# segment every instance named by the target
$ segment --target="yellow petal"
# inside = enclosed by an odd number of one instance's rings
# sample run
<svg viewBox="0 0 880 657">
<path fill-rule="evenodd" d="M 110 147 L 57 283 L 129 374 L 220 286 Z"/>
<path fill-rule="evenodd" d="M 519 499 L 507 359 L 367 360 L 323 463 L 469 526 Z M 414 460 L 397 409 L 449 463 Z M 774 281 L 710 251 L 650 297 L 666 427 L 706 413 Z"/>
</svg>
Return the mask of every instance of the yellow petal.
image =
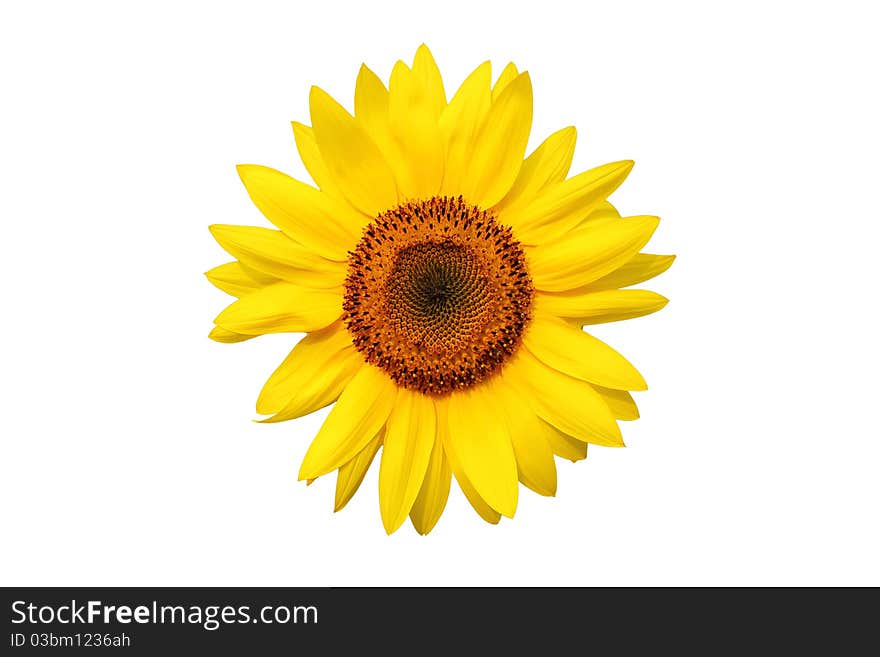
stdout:
<svg viewBox="0 0 880 657">
<path fill-rule="evenodd" d="M 237 261 L 224 264 L 214 268 L 205 273 L 209 281 L 219 289 L 235 297 L 240 297 L 279 280 L 275 277 L 244 267 Z"/>
<path fill-rule="evenodd" d="M 617 419 L 627 421 L 639 419 L 639 412 L 637 406 L 630 393 L 624 390 L 618 390 L 592 384 L 593 388 L 597 390 Z"/>
<path fill-rule="evenodd" d="M 425 89 L 434 120 L 438 119 L 446 104 L 446 97 L 442 77 L 431 52 L 426 45 L 422 44 L 417 50 L 413 62 L 412 72 Z"/>
<path fill-rule="evenodd" d="M 310 106 L 314 135 L 323 159 L 335 183 L 353 205 L 369 216 L 374 216 L 397 205 L 397 190 L 393 174 L 378 148 L 359 122 L 325 92 L 313 86 L 310 96 Z"/>
<path fill-rule="evenodd" d="M 331 288 L 342 286 L 348 269 L 344 263 L 327 259 L 315 254 L 304 246 L 295 242 L 280 231 L 257 227 L 214 224 L 210 228 L 212 234 L 221 246 L 229 253 L 251 268 L 276 278 L 308 287 Z"/>
<path fill-rule="evenodd" d="M 660 221 L 657 217 L 644 216 L 592 221 L 570 232 L 557 241 L 526 249 L 529 271 L 536 289 L 553 292 L 569 290 L 586 285 L 611 272 L 632 258 L 647 243 Z"/>
<path fill-rule="evenodd" d="M 634 366 L 615 350 L 600 340 L 562 320 L 541 315 L 534 317 L 523 337 L 523 343 L 531 353 L 548 366 L 570 376 L 592 383 L 616 389 L 643 390 L 647 388 L 647 384 Z"/>
<path fill-rule="evenodd" d="M 510 62 L 505 66 L 492 89 L 492 100 L 494 101 L 498 99 L 502 92 L 506 89 L 508 85 L 516 79 L 518 75 L 518 70 L 514 63 Z"/>
<path fill-rule="evenodd" d="M 496 524 L 500 521 L 501 515 L 491 507 L 482 499 L 461 469 L 454 469 L 455 478 L 466 498 L 472 507 L 483 520 L 491 524 Z"/>
<path fill-rule="evenodd" d="M 441 190 L 442 194 L 456 196 L 462 193 L 462 186 L 475 141 L 488 113 L 491 103 L 491 66 L 489 62 L 484 62 L 467 77 L 442 113 L 439 120 L 439 128 L 445 142 L 446 150 L 446 162 Z"/>
<path fill-rule="evenodd" d="M 226 330 L 216 325 L 209 333 L 208 337 L 213 340 L 222 343 L 235 343 L 245 341 L 257 337 L 253 335 L 245 335 Z"/>
<path fill-rule="evenodd" d="M 438 435 L 435 439 L 430 459 L 421 488 L 410 512 L 410 519 L 418 534 L 426 535 L 433 529 L 442 514 L 447 502 L 451 481 L 451 468 L 445 455 L 442 438 Z"/>
<path fill-rule="evenodd" d="M 388 418 L 396 398 L 397 387 L 382 370 L 366 364 L 356 374 L 337 401 L 305 455 L 299 474 L 300 480 L 318 477 L 339 467 L 356 456 L 380 431 Z"/>
<path fill-rule="evenodd" d="M 490 384 L 493 394 L 497 394 L 504 412 L 517 464 L 519 479 L 527 487 L 541 495 L 552 496 L 556 494 L 557 478 L 553 454 L 546 436 L 555 430 L 539 418 L 517 390 L 497 376 Z"/>
<path fill-rule="evenodd" d="M 397 530 L 407 517 L 422 486 L 433 448 L 436 434 L 436 415 L 432 397 L 400 388 L 393 411 L 387 421 L 379 477 L 380 509 L 385 530 L 389 535 Z"/>
<path fill-rule="evenodd" d="M 231 304 L 215 319 L 215 323 L 230 331 L 251 335 L 287 332 L 310 332 L 326 327 L 342 315 L 342 289 L 320 289 L 308 288 L 285 282 L 278 282 L 251 293 Z"/>
<path fill-rule="evenodd" d="M 398 198 L 411 196 L 418 179 L 418 161 L 412 161 L 406 150 L 407 142 L 398 140 L 397 131 L 393 130 L 390 113 L 391 94 L 379 77 L 365 65 L 362 65 L 357 78 L 355 93 L 355 118 L 364 128 L 383 156 L 394 176 L 398 190 Z M 392 79 L 403 70 L 410 74 L 408 67 L 402 62 L 398 61 L 392 74 Z M 397 110 L 399 114 L 402 101 L 399 82 L 397 82 Z M 409 119 L 405 119 L 409 125 Z"/>
<path fill-rule="evenodd" d="M 606 290 L 594 292 L 571 291 L 562 293 L 538 293 L 535 298 L 535 307 L 544 313 L 574 320 L 583 325 L 597 324 L 623 320 L 646 315 L 660 310 L 668 303 L 668 299 L 658 294 L 645 290 Z"/>
<path fill-rule="evenodd" d="M 512 226 L 517 239 L 527 245 L 542 244 L 562 237 L 588 215 L 593 207 L 603 202 L 624 180 L 632 168 L 633 161 L 623 161 L 604 165 L 585 172 L 546 188 L 535 200 L 521 208 L 502 214 L 502 221 Z"/>
<path fill-rule="evenodd" d="M 355 99 L 354 103 L 356 120 L 363 125 L 374 141 L 379 142 L 376 138 L 376 132 L 388 132 L 389 91 L 379 77 L 365 65 L 362 65 L 359 71 L 355 88 Z"/>
<path fill-rule="evenodd" d="M 382 443 L 383 432 L 381 432 L 363 448 L 355 457 L 339 467 L 337 474 L 334 511 L 339 511 L 344 508 L 359 488 L 372 462 Z"/>
<path fill-rule="evenodd" d="M 257 412 L 264 415 L 277 414 L 265 421 L 278 422 L 302 416 L 324 407 L 336 400 L 363 364 L 363 360 L 352 344 L 351 337 L 341 320 L 324 329 L 310 333 L 301 339 L 281 364 L 268 379 L 261 391 L 256 404 Z"/>
<path fill-rule="evenodd" d="M 496 524 L 500 521 L 501 515 L 487 504 L 480 496 L 465 474 L 460 464 L 451 450 L 448 422 L 448 397 L 435 401 L 438 424 L 438 438 L 443 445 L 445 455 L 458 484 L 468 501 L 481 518 L 491 524 Z"/>
<path fill-rule="evenodd" d="M 623 446 L 622 436 L 612 413 L 599 393 L 587 383 L 566 375 L 536 359 L 527 349 L 520 349 L 503 369 L 502 376 L 523 393 L 539 416 L 561 431 L 582 441 L 608 446 Z"/>
<path fill-rule="evenodd" d="M 411 166 L 402 146 L 392 131 L 390 115 L 390 93 L 380 78 L 371 70 L 366 65 L 362 65 L 357 78 L 355 92 L 355 118 L 363 127 L 383 156 L 394 176 L 398 190 L 398 197 L 405 194 L 400 190 L 411 180 Z M 395 68 L 406 67 L 402 62 L 398 62 Z"/>
<path fill-rule="evenodd" d="M 572 230 L 575 230 L 590 222 L 598 220 L 618 219 L 622 217 L 613 204 L 607 200 L 591 206 L 587 214 L 579 223 L 574 226 Z"/>
<path fill-rule="evenodd" d="M 492 207 L 510 190 L 521 168 L 531 126 L 532 116 L 532 87 L 528 73 L 523 73 L 507 85 L 497 99 L 493 101 L 483 126 L 476 139 L 462 184 L 463 194 L 468 201 L 484 208 Z"/>
<path fill-rule="evenodd" d="M 437 114 L 436 99 L 430 95 L 431 91 L 419 77 L 400 61 L 393 69 L 390 81 L 389 112 L 389 124 L 405 166 L 402 172 L 396 168 L 399 195 L 407 199 L 429 198 L 438 194 L 444 171 L 444 150 L 442 137 L 437 124 Z"/>
<path fill-rule="evenodd" d="M 332 260 L 347 261 L 347 251 L 356 243 L 367 220 L 342 201 L 273 169 L 257 165 L 238 165 L 238 172 L 252 200 L 265 217 L 292 239 L 321 256 Z"/>
<path fill-rule="evenodd" d="M 548 424 L 549 430 L 547 434 L 547 440 L 554 454 L 571 461 L 576 462 L 587 458 L 587 443 L 576 439 L 562 432 Z"/>
<path fill-rule="evenodd" d="M 463 472 L 481 498 L 495 510 L 508 517 L 513 517 L 516 508 L 518 491 L 516 461 L 508 430 L 496 402 L 480 385 L 450 395 L 448 409 L 449 451 L 453 453 Z"/>
<path fill-rule="evenodd" d="M 626 287 L 646 281 L 666 271 L 672 264 L 675 259 L 675 255 L 658 255 L 639 253 L 610 273 L 588 284 L 585 288 L 591 291 L 614 289 Z"/>
<path fill-rule="evenodd" d="M 512 188 L 496 207 L 496 211 L 502 213 L 529 203 L 542 191 L 548 187 L 564 180 L 569 170 L 574 152 L 576 137 L 576 128 L 567 127 L 552 134 L 531 154 L 526 158 Z"/>
<path fill-rule="evenodd" d="M 311 127 L 298 122 L 292 122 L 294 137 L 301 160 L 317 187 L 322 191 L 342 200 L 346 198 L 335 184 L 324 162 L 315 140 L 314 133 Z"/>
</svg>

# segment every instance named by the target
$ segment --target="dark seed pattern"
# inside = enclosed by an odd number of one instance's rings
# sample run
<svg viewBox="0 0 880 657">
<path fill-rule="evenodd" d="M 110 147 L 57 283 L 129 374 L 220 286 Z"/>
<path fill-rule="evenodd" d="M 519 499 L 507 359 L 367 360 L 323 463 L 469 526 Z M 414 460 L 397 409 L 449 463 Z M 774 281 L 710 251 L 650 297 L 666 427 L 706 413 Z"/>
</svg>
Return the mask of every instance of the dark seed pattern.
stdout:
<svg viewBox="0 0 880 657">
<path fill-rule="evenodd" d="M 506 359 L 517 350 L 530 315 L 533 291 L 522 248 L 512 235 L 510 228 L 499 225 L 491 213 L 468 204 L 462 198 L 435 197 L 427 200 L 408 202 L 380 215 L 366 227 L 362 238 L 350 256 L 344 296 L 344 320 L 356 347 L 366 361 L 384 369 L 399 386 L 438 397 L 474 385 L 497 373 Z"/>
</svg>

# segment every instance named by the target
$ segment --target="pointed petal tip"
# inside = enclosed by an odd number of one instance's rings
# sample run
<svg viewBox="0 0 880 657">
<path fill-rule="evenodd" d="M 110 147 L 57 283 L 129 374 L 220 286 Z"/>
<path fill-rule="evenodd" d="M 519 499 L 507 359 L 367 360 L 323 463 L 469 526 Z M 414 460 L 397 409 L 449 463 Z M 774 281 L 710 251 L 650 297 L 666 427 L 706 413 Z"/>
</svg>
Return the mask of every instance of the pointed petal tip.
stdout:
<svg viewBox="0 0 880 657">
<path fill-rule="evenodd" d="M 213 341 L 223 344 L 232 344 L 232 343 L 244 341 L 245 338 L 234 337 L 227 333 L 225 331 L 222 327 L 216 326 L 208 333 L 207 337 Z"/>
<path fill-rule="evenodd" d="M 630 174 L 635 164 L 634 160 L 620 160 L 596 167 L 597 170 L 603 170 L 605 176 L 613 176 L 621 181 L 617 183 L 618 187 Z M 613 192 L 608 192 L 609 196 Z"/>
<path fill-rule="evenodd" d="M 277 413 L 265 418 L 259 419 L 255 419 L 254 421 L 261 424 L 270 424 L 283 422 L 288 420 L 282 419 L 277 418 L 281 413 Z"/>
<path fill-rule="evenodd" d="M 424 518 L 421 518 L 417 521 L 411 513 L 410 518 L 411 524 L 419 536 L 426 536 L 431 533 L 438 523 L 440 516 L 436 516 L 432 522 L 429 518 L 429 524 L 423 523 Z"/>
<path fill-rule="evenodd" d="M 622 432 L 619 425 L 619 421 L 615 418 L 612 430 L 604 433 L 601 437 L 607 441 L 602 443 L 602 446 L 615 447 L 625 447 Z M 589 438 L 583 438 L 582 440 L 588 444 L 594 441 Z M 580 460 L 587 457 L 583 457 L 576 460 Z"/>
<path fill-rule="evenodd" d="M 317 85 L 312 85 L 309 90 L 309 95 L 310 115 L 312 110 L 312 106 L 322 101 L 331 100 L 335 105 L 335 100 L 325 91 Z M 314 125 L 314 117 L 311 118 Z"/>
<path fill-rule="evenodd" d="M 517 509 L 518 503 L 518 485 L 517 487 L 517 491 L 511 500 L 506 501 L 506 504 L 500 506 L 503 508 L 497 508 L 496 511 L 501 514 L 501 515 L 512 519 L 514 516 Z"/>
<path fill-rule="evenodd" d="M 648 385 L 641 373 L 636 372 L 639 376 L 638 380 L 634 380 L 632 385 L 627 389 L 634 391 L 644 391 L 648 390 Z"/>
<path fill-rule="evenodd" d="M 597 169 L 605 169 L 605 175 L 613 175 L 618 176 L 624 179 L 629 175 L 635 165 L 635 161 L 627 159 L 613 162 L 597 167 Z"/>
<path fill-rule="evenodd" d="M 228 224 L 211 224 L 208 228 L 212 236 L 223 247 L 223 241 L 232 233 L 237 229 L 240 229 L 244 227 Z"/>
<path fill-rule="evenodd" d="M 399 59 L 393 64 L 391 76 L 395 78 L 395 72 L 397 72 L 397 75 L 400 75 L 400 71 L 409 71 L 411 70 L 408 64 L 401 59 Z"/>
<path fill-rule="evenodd" d="M 397 521 L 397 519 L 393 522 L 387 522 L 383 516 L 383 527 L 387 535 L 389 536 L 397 531 L 402 525 L 405 519 L 405 515 L 404 518 Z"/>
<path fill-rule="evenodd" d="M 249 176 L 258 165 L 251 164 L 245 163 L 240 163 L 236 165 L 236 171 L 242 181 L 246 183 L 245 178 Z"/>
<path fill-rule="evenodd" d="M 660 220 L 659 216 L 645 215 L 642 216 L 628 217 L 623 218 L 639 230 L 644 230 L 650 238 L 659 226 Z"/>
<path fill-rule="evenodd" d="M 299 481 L 301 481 L 315 478 L 320 474 L 307 469 L 307 464 L 304 458 L 302 463 L 297 476 Z"/>
<path fill-rule="evenodd" d="M 257 414 L 263 416 L 263 417 L 255 419 L 254 421 L 260 423 L 265 423 L 271 420 L 272 416 L 276 415 L 276 411 L 272 410 L 268 410 L 273 407 L 267 403 L 267 395 L 265 387 L 261 390 L 255 403 L 255 410 Z"/>
<path fill-rule="evenodd" d="M 420 523 L 422 522 L 416 522 L 411 515 L 410 517 L 411 523 L 416 532 L 421 536 L 427 536 L 433 529 L 436 524 L 436 520 L 429 526 L 425 526 Z"/>
<path fill-rule="evenodd" d="M 270 417 L 256 418 L 252 420 L 254 423 L 263 424 L 271 424 L 284 422 L 289 420 L 287 419 L 278 419 L 279 413 L 271 415 Z"/>
</svg>

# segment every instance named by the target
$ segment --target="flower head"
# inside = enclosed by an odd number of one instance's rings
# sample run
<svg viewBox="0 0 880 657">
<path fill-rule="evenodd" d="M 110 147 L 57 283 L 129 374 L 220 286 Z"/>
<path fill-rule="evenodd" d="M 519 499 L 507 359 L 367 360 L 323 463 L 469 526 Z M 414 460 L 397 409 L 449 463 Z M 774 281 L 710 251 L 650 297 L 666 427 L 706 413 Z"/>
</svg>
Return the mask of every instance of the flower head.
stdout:
<svg viewBox="0 0 880 657">
<path fill-rule="evenodd" d="M 519 482 L 543 496 L 556 494 L 555 455 L 575 461 L 586 457 L 587 444 L 623 446 L 618 420 L 635 420 L 639 414 L 629 391 L 646 389 L 645 380 L 621 354 L 581 329 L 586 325 L 627 319 L 660 310 L 667 299 L 650 291 L 625 289 L 666 271 L 674 257 L 640 253 L 658 225 L 656 216 L 622 217 L 607 199 L 633 168 L 630 161 L 612 163 L 568 177 L 576 137 L 574 127 L 555 132 L 524 159 L 533 114 L 530 76 L 508 64 L 493 86 L 488 61 L 469 75 L 449 101 L 431 53 L 422 45 L 411 67 L 398 61 L 387 86 L 364 65 L 357 78 L 353 116 L 323 91 L 313 87 L 310 98 L 311 126 L 293 123 L 296 145 L 316 188 L 263 166 L 241 165 L 238 171 L 254 203 L 277 229 L 222 225 L 211 226 L 214 237 L 235 259 L 208 272 L 209 281 L 237 298 L 216 319 L 210 337 L 221 342 L 240 342 L 266 333 L 306 333 L 266 383 L 257 400 L 257 411 L 273 423 L 299 417 L 336 402 L 302 462 L 299 479 L 309 480 L 337 471 L 336 510 L 346 506 L 380 449 L 379 496 L 384 529 L 393 533 L 409 516 L 419 533 L 430 532 L 444 509 L 453 476 L 478 514 L 492 524 L 515 513 Z"/>
</svg>

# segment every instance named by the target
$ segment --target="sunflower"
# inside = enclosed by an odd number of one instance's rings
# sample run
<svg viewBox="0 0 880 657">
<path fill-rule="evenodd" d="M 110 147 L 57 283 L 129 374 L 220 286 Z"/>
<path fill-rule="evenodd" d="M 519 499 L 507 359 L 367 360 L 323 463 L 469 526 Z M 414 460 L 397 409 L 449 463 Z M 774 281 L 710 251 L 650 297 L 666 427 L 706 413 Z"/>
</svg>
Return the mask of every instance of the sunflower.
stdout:
<svg viewBox="0 0 880 657">
<path fill-rule="evenodd" d="M 231 344 L 269 333 L 305 333 L 261 390 L 255 408 L 270 423 L 301 417 L 336 402 L 301 462 L 299 479 L 310 481 L 336 470 L 335 510 L 343 508 L 355 493 L 380 449 L 379 500 L 384 529 L 391 534 L 409 517 L 418 533 L 428 534 L 443 512 L 453 476 L 476 512 L 490 524 L 515 514 L 519 483 L 543 496 L 556 492 L 555 455 L 574 461 L 586 458 L 588 444 L 623 447 L 618 421 L 639 417 L 630 391 L 646 390 L 644 378 L 621 354 L 583 330 L 583 326 L 637 317 L 659 310 L 668 300 L 654 292 L 627 288 L 666 271 L 675 257 L 640 253 L 660 221 L 654 216 L 622 217 L 606 199 L 632 170 L 632 161 L 614 162 L 568 177 L 575 143 L 575 128 L 559 129 L 525 158 L 532 118 L 532 88 L 529 74 L 509 64 L 493 84 L 489 62 L 474 69 L 448 102 L 441 76 L 429 49 L 421 45 L 411 67 L 398 60 L 387 86 L 364 65 L 356 81 L 353 116 L 319 87 L 310 92 L 311 126 L 293 122 L 296 146 L 315 187 L 263 166 L 241 165 L 237 170 L 254 204 L 276 228 L 213 225 L 210 232 L 234 260 L 206 272 L 210 282 L 237 299 L 217 316 L 210 338 Z"/>
</svg>

